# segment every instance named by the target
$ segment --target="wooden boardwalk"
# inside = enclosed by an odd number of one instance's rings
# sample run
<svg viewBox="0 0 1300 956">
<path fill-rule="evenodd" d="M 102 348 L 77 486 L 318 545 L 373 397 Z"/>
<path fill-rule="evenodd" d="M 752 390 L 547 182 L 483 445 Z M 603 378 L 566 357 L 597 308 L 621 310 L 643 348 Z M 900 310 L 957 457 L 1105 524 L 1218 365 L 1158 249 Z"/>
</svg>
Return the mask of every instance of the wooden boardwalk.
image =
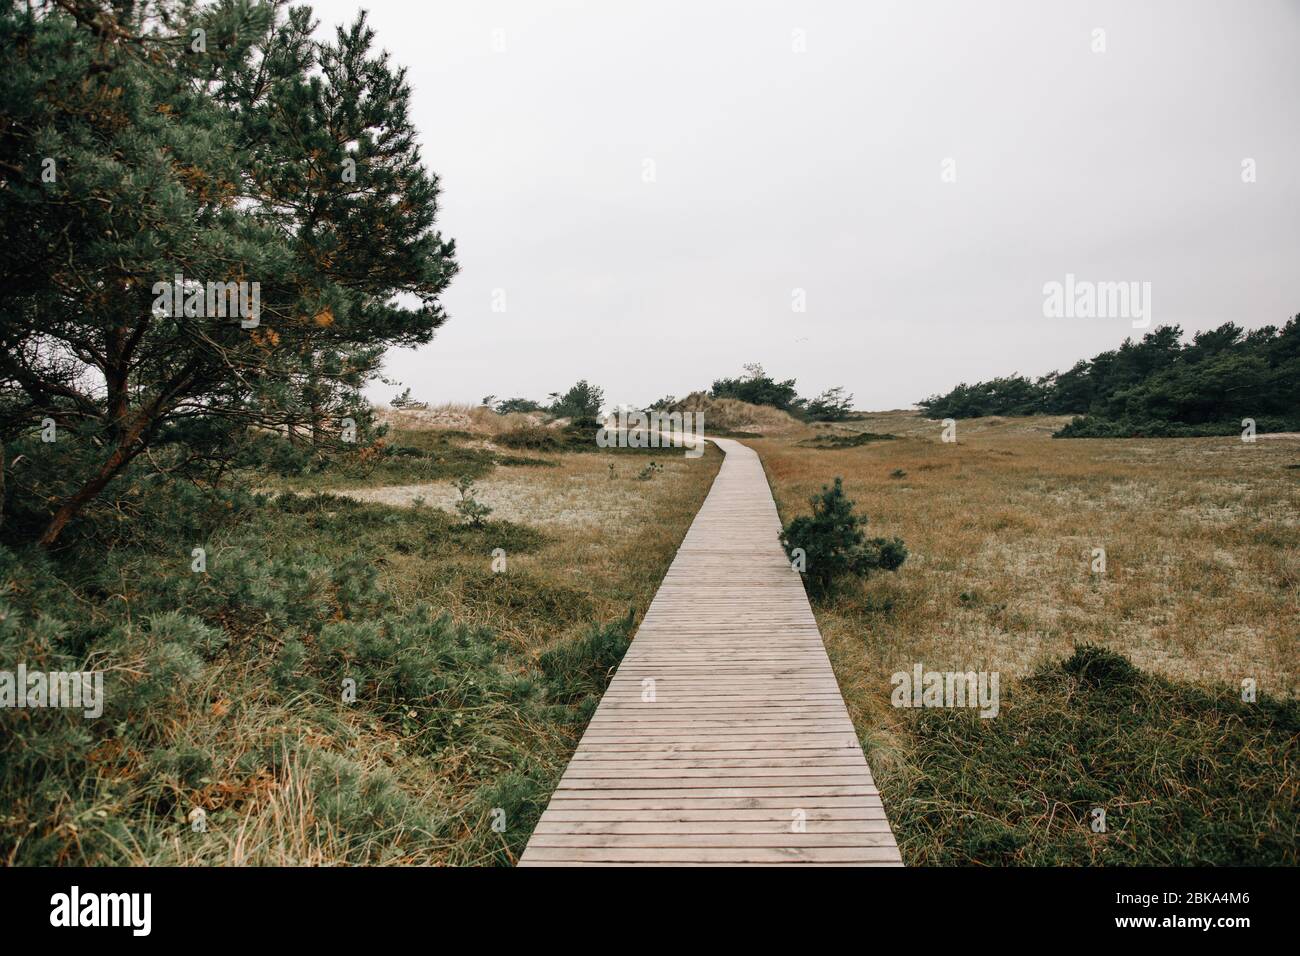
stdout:
<svg viewBox="0 0 1300 956">
<path fill-rule="evenodd" d="M 757 453 L 736 441 L 713 439 L 727 457 L 520 860 L 520 865 L 768 865 L 773 864 L 902 865 L 899 851 L 840 693 L 801 582 L 777 541 L 780 521 Z"/>
</svg>

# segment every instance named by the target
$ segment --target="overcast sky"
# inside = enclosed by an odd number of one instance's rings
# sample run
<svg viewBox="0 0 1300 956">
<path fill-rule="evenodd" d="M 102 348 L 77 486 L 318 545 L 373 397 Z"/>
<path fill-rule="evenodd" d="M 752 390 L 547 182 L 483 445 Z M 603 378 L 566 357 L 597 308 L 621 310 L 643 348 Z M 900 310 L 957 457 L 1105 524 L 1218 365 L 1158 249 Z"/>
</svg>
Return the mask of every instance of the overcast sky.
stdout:
<svg viewBox="0 0 1300 956">
<path fill-rule="evenodd" d="M 808 395 L 842 383 L 865 409 L 897 408 L 957 384 L 1015 371 L 1039 375 L 1139 335 L 1128 318 L 1044 318 L 1044 283 L 1079 280 L 1150 282 L 1153 322 L 1198 330 L 1231 320 L 1248 327 L 1283 323 L 1300 308 L 1300 6 L 1297 0 L 1069 2 L 671 2 L 444 2 L 440 0 L 329 0 L 312 4 L 324 28 L 369 8 L 379 43 L 408 68 L 425 161 L 443 182 L 441 231 L 457 240 L 461 272 L 444 299 L 451 319 L 430 346 L 389 356 L 387 371 L 425 401 L 475 401 L 487 394 L 541 398 L 584 377 L 604 388 L 610 404 L 684 394 L 755 360 Z M 1253 159 L 1255 182 L 1243 182 L 1243 161 Z M 796 289 L 804 290 L 807 311 L 795 312 Z"/>
</svg>

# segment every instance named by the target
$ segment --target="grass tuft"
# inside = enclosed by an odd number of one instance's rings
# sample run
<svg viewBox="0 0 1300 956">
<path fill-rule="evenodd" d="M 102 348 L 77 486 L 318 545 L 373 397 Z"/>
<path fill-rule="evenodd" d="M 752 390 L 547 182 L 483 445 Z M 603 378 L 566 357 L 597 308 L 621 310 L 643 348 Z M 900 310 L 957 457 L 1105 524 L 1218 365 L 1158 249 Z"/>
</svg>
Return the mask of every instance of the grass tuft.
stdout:
<svg viewBox="0 0 1300 956">
<path fill-rule="evenodd" d="M 1069 659 L 1041 667 L 1030 677 L 1003 689 L 999 716 L 983 720 L 971 711 L 907 710 L 905 723 L 912 748 L 905 761 L 884 759 L 875 766 L 905 859 L 911 865 L 1294 865 L 1298 862 L 1296 742 L 1300 741 L 1300 704 L 1293 700 L 1262 700 L 1247 704 L 1229 689 L 1210 690 L 1144 673 L 1119 654 L 1081 645 Z M 1094 809 L 1105 811 L 1105 832 L 1093 832 Z M 868 740 L 868 760 L 876 763 Z"/>
</svg>

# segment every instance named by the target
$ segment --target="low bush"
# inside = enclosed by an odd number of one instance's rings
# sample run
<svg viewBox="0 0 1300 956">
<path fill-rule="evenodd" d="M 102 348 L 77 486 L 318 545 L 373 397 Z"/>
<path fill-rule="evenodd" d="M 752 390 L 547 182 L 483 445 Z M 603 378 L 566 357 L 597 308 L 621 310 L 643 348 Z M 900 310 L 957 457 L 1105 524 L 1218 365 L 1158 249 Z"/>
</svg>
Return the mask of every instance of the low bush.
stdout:
<svg viewBox="0 0 1300 956">
<path fill-rule="evenodd" d="M 1242 434 L 1243 428 L 1240 420 L 1191 424 L 1154 419 L 1140 420 L 1127 418 L 1109 419 L 1092 416 L 1078 416 L 1052 435 L 1056 438 L 1142 438 L 1235 436 Z M 1300 431 L 1300 418 L 1263 417 L 1255 420 L 1256 431 L 1260 433 Z"/>
<path fill-rule="evenodd" d="M 186 482 L 155 482 L 140 496 L 120 488 L 131 521 L 117 521 L 114 509 L 90 509 L 58 554 L 0 545 L 0 661 L 25 663 L 29 671 L 98 671 L 104 674 L 104 711 L 96 720 L 64 708 L 0 709 L 0 860 L 15 865 L 185 863 L 507 863 L 521 852 L 530 813 L 540 812 L 599 693 L 626 646 L 630 624 L 623 621 L 562 642 L 545 657 L 546 669 L 483 627 L 465 625 L 439 609 L 386 591 L 378 566 L 407 553 L 444 561 L 446 552 L 488 558 L 495 546 L 523 555 L 540 547 L 540 532 L 497 520 L 473 528 L 434 508 L 401 512 L 326 494 L 263 496 L 205 490 Z M 488 573 L 476 616 L 514 620 L 523 604 L 579 628 L 595 614 L 589 596 Z M 504 836 L 474 821 L 499 806 L 512 820 Z M 206 572 L 191 570 L 193 547 L 206 548 Z M 191 814 L 204 812 L 207 830 L 192 830 Z"/>
<path fill-rule="evenodd" d="M 821 434 L 809 439 L 799 442 L 799 446 L 827 450 L 834 450 L 857 447 L 880 441 L 894 440 L 898 437 L 891 434 L 862 432 L 851 434 Z"/>
<path fill-rule="evenodd" d="M 277 486 L 304 489 L 344 486 L 368 479 L 397 483 L 436 482 L 455 478 L 462 475 L 479 478 L 491 471 L 495 458 L 488 450 L 467 444 L 475 437 L 466 431 L 445 429 L 397 431 L 357 448 L 314 448 L 307 442 L 294 443 L 279 435 L 263 434 L 253 436 L 242 446 L 234 464 L 260 481 L 268 474 L 281 478 Z"/>
<path fill-rule="evenodd" d="M 810 498 L 811 515 L 798 516 L 786 525 L 780 534 L 780 540 L 788 556 L 796 560 L 795 549 L 802 550 L 804 563 L 804 580 L 810 594 L 815 597 L 826 596 L 840 579 L 847 577 L 865 577 L 875 570 L 895 570 L 903 564 L 908 554 L 901 539 L 866 538 L 863 531 L 868 519 L 853 513 L 854 503 L 844 494 L 841 478 L 836 477 L 833 486 L 823 486 L 821 493 Z"/>
<path fill-rule="evenodd" d="M 630 610 L 626 618 L 608 624 L 592 627 L 582 636 L 551 648 L 541 654 L 538 663 L 543 676 L 548 699 L 558 703 L 572 703 L 589 696 L 593 707 L 603 693 L 630 643 L 635 616 Z"/>
<path fill-rule="evenodd" d="M 539 425 L 522 425 L 495 437 L 494 442 L 511 449 L 550 452 L 564 451 L 568 444 L 562 434 L 557 434 L 558 430 Z"/>
<path fill-rule="evenodd" d="M 905 862 L 915 865 L 1297 865 L 1297 754 L 1300 749 L 1300 701 L 1264 698 L 1245 704 L 1235 687 L 1208 688 L 1143 672 L 1121 655 L 1100 647 L 1079 645 L 1070 658 L 1043 666 L 1028 679 L 1003 686 L 998 717 L 986 720 L 967 710 L 921 709 L 902 711 L 915 747 L 904 770 L 885 772 L 882 783 Z M 1105 810 L 1105 832 L 1092 830 L 1094 808 Z"/>
</svg>

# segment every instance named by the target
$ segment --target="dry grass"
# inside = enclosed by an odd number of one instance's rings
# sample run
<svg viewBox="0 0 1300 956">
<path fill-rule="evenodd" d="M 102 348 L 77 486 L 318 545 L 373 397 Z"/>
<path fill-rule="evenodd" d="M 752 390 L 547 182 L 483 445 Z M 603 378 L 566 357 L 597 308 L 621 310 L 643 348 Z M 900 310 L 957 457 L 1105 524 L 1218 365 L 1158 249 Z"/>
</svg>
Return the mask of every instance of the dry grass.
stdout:
<svg viewBox="0 0 1300 956">
<path fill-rule="evenodd" d="M 1271 694 L 1296 692 L 1297 587 L 1300 583 L 1300 495 L 1294 470 L 1300 447 L 1285 441 L 1248 445 L 1234 439 L 1050 440 L 1053 422 L 1040 419 L 986 419 L 960 423 L 956 445 L 939 441 L 940 424 L 909 413 L 890 413 L 847 427 L 908 437 L 844 450 L 797 449 L 791 441 L 756 440 L 785 521 L 806 508 L 806 499 L 833 476 L 843 476 L 846 492 L 870 518 L 873 533 L 902 536 L 911 553 L 903 573 L 878 577 L 821 613 L 828 642 L 858 657 L 864 640 L 878 653 L 877 673 L 886 675 L 920 660 L 941 669 L 995 669 L 1022 675 L 1043 658 L 1065 656 L 1076 642 L 1103 643 L 1144 667 L 1177 678 L 1233 683 L 1249 675 Z M 870 634 L 859 633 L 857 611 L 884 606 Z M 1106 549 L 1107 573 L 1091 574 L 1092 548 Z"/>
<path fill-rule="evenodd" d="M 909 799 L 908 826 L 925 819 L 924 829 L 901 834 L 910 861 L 955 861 L 944 846 L 966 828 L 984 770 L 968 762 L 963 779 L 947 778 L 949 809 L 915 807 L 915 793 L 946 755 L 925 751 L 940 731 L 890 704 L 890 676 L 919 662 L 929 671 L 1000 671 L 1004 697 L 1021 676 L 1070 656 L 1076 643 L 1100 645 L 1122 654 L 1143 669 L 1230 700 L 1249 676 L 1271 700 L 1296 698 L 1300 571 L 1300 443 L 1284 440 L 1246 444 L 1230 438 L 1135 440 L 1052 440 L 1061 420 L 993 418 L 958 422 L 957 444 L 940 442 L 941 423 L 907 412 L 889 412 L 830 428 L 823 426 L 747 442 L 760 452 L 784 521 L 808 510 L 807 498 L 837 475 L 870 523 L 869 534 L 902 537 L 911 555 L 897 574 L 878 574 L 815 609 L 846 702 L 890 805 Z M 1284 783 L 1295 740 L 1273 754 L 1280 774 L 1268 813 L 1290 804 L 1289 829 L 1295 827 L 1295 785 Z M 814 434 L 888 433 L 901 437 L 845 449 L 798 447 Z M 1063 825 L 1045 812 L 1037 824 L 999 817 L 996 827 L 1013 842 L 1047 839 L 1040 828 Z M 1094 547 L 1106 549 L 1106 574 L 1091 571 Z M 1039 700 L 1045 720 L 1054 712 L 1043 694 L 1026 691 L 1024 700 Z M 950 732 L 957 746 L 970 747 L 972 731 Z M 1151 844 L 1143 860 L 1160 861 Z M 1229 852 L 1210 838 L 1204 846 Z"/>
<path fill-rule="evenodd" d="M 679 453 L 570 453 L 538 456 L 553 462 L 551 467 L 498 467 L 476 484 L 473 496 L 495 508 L 490 518 L 538 529 L 544 537 L 541 547 L 526 553 L 507 553 L 507 573 L 495 574 L 479 550 L 446 549 L 432 562 L 427 555 L 395 552 L 384 555 L 381 585 L 405 605 L 424 600 L 449 611 L 458 622 L 491 628 L 507 646 L 515 665 L 535 665 L 542 651 L 571 642 L 595 623 L 644 613 L 721 463 L 721 454 L 711 448 L 704 459 L 689 460 Z M 408 851 L 396 855 L 379 840 L 384 862 L 399 864 L 481 864 L 513 859 L 526 836 L 516 812 L 508 835 L 491 834 L 481 807 L 483 786 L 509 787 L 526 765 L 503 759 L 484 777 L 482 749 L 449 747 L 433 758 L 408 759 L 403 741 L 374 725 L 350 721 L 332 731 L 332 747 L 346 739 L 346 753 L 370 772 L 388 773 L 429 817 L 462 821 L 448 836 L 414 842 Z M 240 820 L 239 839 L 231 845 L 229 861 L 326 863 L 339 858 L 338 842 L 314 815 L 309 773 L 279 773 L 276 787 Z M 522 715 L 504 714 L 494 734 L 532 742 L 523 748 L 529 779 L 559 779 L 586 723 L 522 721 Z M 349 496 L 404 508 L 453 508 L 458 494 L 446 483 L 349 491 Z M 664 466 L 651 481 L 635 477 L 650 459 Z"/>
<path fill-rule="evenodd" d="M 806 427 L 784 416 L 752 444 L 761 453 L 784 520 L 806 509 L 808 496 L 838 474 L 877 534 L 904 538 L 911 555 L 898 574 L 881 574 L 815 608 L 830 657 L 909 862 L 1167 862 L 1281 859 L 1296 842 L 1294 708 L 1250 711 L 1231 699 L 1242 677 L 1255 677 L 1265 698 L 1295 697 L 1300 546 L 1295 440 L 1243 444 L 1232 439 L 1051 440 L 1052 419 L 991 419 L 960 423 L 957 445 L 939 442 L 940 423 L 894 411 L 840 425 Z M 527 452 L 549 465 L 493 465 L 491 421 L 470 436 L 394 430 L 391 441 L 428 452 L 429 471 L 403 470 L 344 487 L 367 505 L 327 498 L 262 509 L 212 542 L 214 555 L 254 547 L 271 559 L 253 585 L 289 594 L 297 578 L 362 560 L 400 616 L 422 601 L 497 635 L 488 664 L 454 657 L 423 659 L 448 677 L 445 693 L 397 703 L 379 695 L 345 706 L 325 655 L 295 666 L 284 654 L 290 636 L 209 597 L 212 626 L 228 627 L 233 644 L 129 738 L 149 743 L 133 751 L 111 736 L 77 759 L 80 801 L 37 821 L 42 847 L 24 835 L 0 860 L 158 864 L 500 863 L 513 860 L 567 762 L 622 646 L 584 642 L 592 625 L 644 612 L 717 471 L 719 452 L 691 461 L 677 452 Z M 1003 674 L 1004 715 L 992 721 L 892 709 L 889 676 L 918 662 L 933 670 L 996 670 Z M 1146 675 L 1088 689 L 1065 671 L 1048 680 L 1015 681 L 1045 661 L 1067 658 L 1077 643 L 1103 644 L 1176 685 Z M 189 572 L 145 552 L 120 559 L 123 588 L 142 609 Z M 467 530 L 445 514 L 455 497 L 445 477 L 463 466 L 480 469 L 476 497 L 496 509 L 487 526 Z M 1110 844 L 1090 838 L 1080 814 L 1097 799 L 1131 819 Z M 897 439 L 838 449 L 800 445 L 816 435 L 895 434 Z M 204 771 L 144 771 L 144 760 L 210 756 Z M 507 687 L 515 678 L 556 697 L 524 706 Z M 577 690 L 553 685 L 542 654 L 554 651 Z M 207 808 L 212 826 L 196 836 L 183 821 L 191 807 Z M 459 688 L 493 681 L 482 705 L 461 705 Z M 339 486 L 327 472 L 295 481 L 300 491 Z M 491 807 L 511 807 L 507 834 L 490 829 Z M 504 543 L 509 571 L 492 573 L 489 554 Z M 1108 551 L 1105 576 L 1089 570 L 1094 546 Z M 244 577 L 226 569 L 221 588 L 243 588 Z M 650 460 L 664 466 L 650 481 L 635 477 Z M 11 822 L 27 811 L 11 799 Z M 95 611 L 112 622 L 117 604 Z"/>
<path fill-rule="evenodd" d="M 671 411 L 703 412 L 706 433 L 720 431 L 745 431 L 769 435 L 783 434 L 802 428 L 801 424 L 787 413 L 773 407 L 756 405 L 729 398 L 712 399 L 706 392 L 694 392 L 672 404 Z"/>
<path fill-rule="evenodd" d="M 452 403 L 445 403 L 424 409 L 396 409 L 386 406 L 376 406 L 374 410 L 377 420 L 399 430 L 414 431 L 434 431 L 442 429 L 464 430 L 476 435 L 490 437 L 526 425 L 539 424 L 545 416 L 540 413 L 515 413 L 499 415 L 487 406 Z"/>
<path fill-rule="evenodd" d="M 588 526 L 639 527 L 645 503 L 680 490 L 693 464 L 679 454 L 655 457 L 664 468 L 653 480 L 628 484 L 646 464 L 646 458 L 603 454 L 531 454 L 550 463 L 551 467 L 523 466 L 499 466 L 473 486 L 472 497 L 493 508 L 492 518 L 552 529 Z M 460 495 L 450 481 L 337 490 L 342 494 L 359 500 L 406 507 L 423 505 L 453 512 Z"/>
<path fill-rule="evenodd" d="M 462 433 L 394 430 L 391 443 L 426 455 L 396 459 L 453 475 L 464 464 L 482 477 L 475 494 L 497 508 L 485 524 L 471 527 L 438 508 L 454 495 L 447 480 L 403 490 L 349 487 L 368 504 L 315 493 L 341 481 L 332 471 L 298 477 L 295 495 L 260 503 L 244 495 L 241 516 L 205 533 L 214 573 L 181 607 L 222 639 L 211 647 L 175 625 L 123 625 L 123 645 L 104 667 L 138 676 L 173 660 L 155 647 L 197 647 L 144 705 L 139 695 L 114 695 L 132 722 L 88 741 L 61 710 L 40 713 L 51 727 L 31 736 L 49 754 L 40 788 L 9 775 L 0 822 L 0 861 L 23 864 L 195 865 L 498 864 L 514 862 L 577 744 L 635 621 L 644 613 L 716 474 L 722 455 L 710 447 L 700 460 L 661 450 L 530 452 L 531 466 L 499 465 Z M 97 577 L 61 613 L 92 613 L 106 630 L 118 623 L 125 603 L 147 622 L 154 607 L 176 608 L 175 592 L 192 583 L 188 563 L 160 560 L 151 540 L 140 550 L 120 549 L 122 585 L 105 605 Z M 356 676 L 357 699 L 341 700 L 341 675 Z M 192 831 L 186 816 L 196 808 L 206 812 L 207 830 Z M 495 807 L 508 813 L 505 832 L 493 829 Z M 260 563 L 255 573 L 233 556 L 254 554 Z M 507 555 L 504 574 L 492 568 L 497 547 Z M 288 483 L 253 472 L 253 485 Z M 636 477 L 651 461 L 660 466 L 647 481 Z M 34 595 L 29 602 L 43 613 L 54 605 Z M 274 610 L 246 614 L 250 601 Z M 445 611 L 451 622 L 424 625 Z M 63 795 L 42 803 L 37 791 Z M 411 508 L 417 492 L 430 503 Z"/>
<path fill-rule="evenodd" d="M 721 463 L 721 455 L 711 447 L 704 459 L 689 460 L 679 453 L 596 453 L 528 454 L 552 462 L 550 467 L 498 467 L 476 483 L 472 494 L 495 509 L 490 518 L 540 530 L 545 543 L 531 553 L 507 553 L 508 572 L 494 575 L 484 555 L 450 549 L 431 562 L 424 554 L 387 554 L 380 582 L 403 603 L 426 601 L 451 612 L 458 621 L 490 628 L 504 641 L 517 661 L 535 663 L 541 652 L 573 640 L 595 623 L 614 620 L 634 609 L 637 619 L 644 613 Z M 390 770 L 433 816 L 458 816 L 465 822 L 450 840 L 426 842 L 416 854 L 388 860 L 394 863 L 485 863 L 512 857 L 522 836 L 512 828 L 509 844 L 498 838 L 495 849 L 481 845 L 487 821 L 476 818 L 476 791 L 485 784 L 477 755 L 451 748 L 432 760 L 402 766 L 400 741 L 388 741 L 373 728 L 354 727 L 351 749 L 373 767 Z M 527 728 L 510 727 L 508 733 L 532 735 L 528 758 L 533 776 L 560 777 L 585 725 L 535 723 Z M 348 490 L 349 496 L 401 507 L 453 509 L 458 495 L 449 483 Z M 279 859 L 279 817 L 304 806 L 285 782 L 277 799 L 266 802 L 244 827 L 265 849 L 260 858 Z M 306 850 L 309 859 L 331 859 L 331 847 L 288 847 L 290 859 Z M 650 459 L 664 466 L 651 481 L 635 478 Z M 495 772 L 503 780 L 519 769 L 503 762 Z"/>
<path fill-rule="evenodd" d="M 390 586 L 413 599 L 423 596 L 449 608 L 461 619 L 495 628 L 525 653 L 535 654 L 594 621 L 611 620 L 635 606 L 638 616 L 646 609 L 720 466 L 722 455 L 710 445 L 704 459 L 690 460 L 680 453 L 571 453 L 538 456 L 555 462 L 553 467 L 499 467 L 473 487 L 472 496 L 495 509 L 489 518 L 537 528 L 545 535 L 545 545 L 533 554 L 506 555 L 511 578 L 520 585 L 514 598 L 497 594 L 500 583 L 479 556 L 447 554 L 435 565 L 413 557 L 393 556 Z M 452 511 L 459 494 L 446 483 L 347 491 L 348 496 L 409 507 L 423 497 L 423 506 Z M 636 479 L 642 468 L 652 459 L 664 468 L 648 481 Z"/>
</svg>

